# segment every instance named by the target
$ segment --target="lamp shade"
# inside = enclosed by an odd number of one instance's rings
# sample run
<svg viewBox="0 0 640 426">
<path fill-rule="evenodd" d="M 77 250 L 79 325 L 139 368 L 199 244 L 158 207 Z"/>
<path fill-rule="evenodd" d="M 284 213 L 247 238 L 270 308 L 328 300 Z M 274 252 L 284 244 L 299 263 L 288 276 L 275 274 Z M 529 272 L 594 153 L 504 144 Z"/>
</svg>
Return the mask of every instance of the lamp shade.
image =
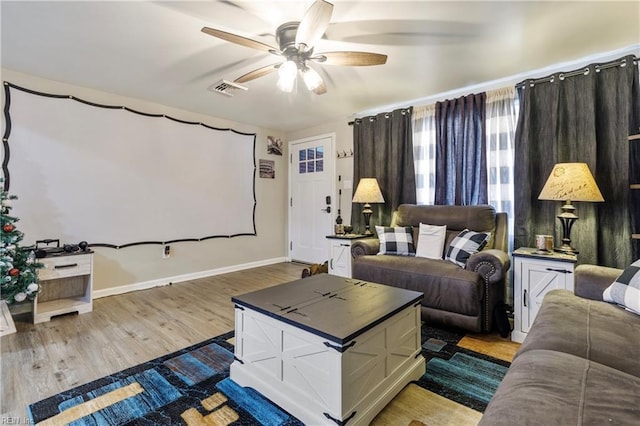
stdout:
<svg viewBox="0 0 640 426">
<path fill-rule="evenodd" d="M 586 163 L 559 163 L 555 165 L 538 197 L 541 200 L 546 200 L 602 202 L 604 199 Z"/>
<path fill-rule="evenodd" d="M 385 203 L 381 190 L 376 178 L 362 178 L 359 182 L 353 197 L 352 201 L 355 203 Z"/>
</svg>

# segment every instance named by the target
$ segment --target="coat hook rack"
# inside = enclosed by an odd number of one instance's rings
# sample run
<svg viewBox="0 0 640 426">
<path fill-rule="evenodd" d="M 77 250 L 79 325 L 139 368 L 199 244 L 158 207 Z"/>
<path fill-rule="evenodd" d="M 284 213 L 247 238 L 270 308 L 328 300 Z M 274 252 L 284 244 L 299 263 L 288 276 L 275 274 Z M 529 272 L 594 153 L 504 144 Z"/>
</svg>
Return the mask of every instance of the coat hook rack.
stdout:
<svg viewBox="0 0 640 426">
<path fill-rule="evenodd" d="M 351 148 L 349 152 L 346 152 L 344 149 L 341 153 L 339 150 L 337 153 L 337 158 L 345 158 L 352 157 L 354 154 L 352 149 Z"/>
</svg>

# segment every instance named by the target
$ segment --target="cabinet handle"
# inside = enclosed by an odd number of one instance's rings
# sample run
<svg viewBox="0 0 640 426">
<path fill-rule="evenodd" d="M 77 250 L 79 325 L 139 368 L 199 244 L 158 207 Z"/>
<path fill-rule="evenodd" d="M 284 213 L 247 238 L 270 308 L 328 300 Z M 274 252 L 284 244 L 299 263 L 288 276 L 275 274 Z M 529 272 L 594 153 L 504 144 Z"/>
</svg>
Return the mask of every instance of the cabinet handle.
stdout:
<svg viewBox="0 0 640 426">
<path fill-rule="evenodd" d="M 78 266 L 77 262 L 72 264 L 60 265 L 56 265 L 55 264 L 54 269 L 60 269 L 74 267 Z"/>
<path fill-rule="evenodd" d="M 568 270 L 563 269 L 547 268 L 546 269 L 547 271 L 558 272 L 558 273 L 571 274 L 572 272 Z"/>
<path fill-rule="evenodd" d="M 523 296 L 523 306 L 526 307 L 527 307 L 527 291 L 525 288 Z"/>
<path fill-rule="evenodd" d="M 341 243 L 340 246 L 347 247 L 351 246 L 350 245 L 345 243 Z"/>
<path fill-rule="evenodd" d="M 330 261 L 330 268 L 331 270 L 335 269 L 333 267 L 333 258 L 331 258 Z"/>
</svg>

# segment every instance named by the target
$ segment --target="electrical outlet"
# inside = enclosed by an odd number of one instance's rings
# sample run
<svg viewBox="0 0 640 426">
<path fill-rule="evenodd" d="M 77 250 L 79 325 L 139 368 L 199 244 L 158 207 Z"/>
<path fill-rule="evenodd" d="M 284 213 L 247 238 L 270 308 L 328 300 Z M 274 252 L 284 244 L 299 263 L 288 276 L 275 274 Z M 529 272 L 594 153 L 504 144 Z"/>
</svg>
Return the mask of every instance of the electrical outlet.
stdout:
<svg viewBox="0 0 640 426">
<path fill-rule="evenodd" d="M 170 257 L 171 253 L 171 246 L 169 245 L 165 245 L 163 248 L 163 250 L 162 257 L 165 258 L 165 259 Z"/>
</svg>

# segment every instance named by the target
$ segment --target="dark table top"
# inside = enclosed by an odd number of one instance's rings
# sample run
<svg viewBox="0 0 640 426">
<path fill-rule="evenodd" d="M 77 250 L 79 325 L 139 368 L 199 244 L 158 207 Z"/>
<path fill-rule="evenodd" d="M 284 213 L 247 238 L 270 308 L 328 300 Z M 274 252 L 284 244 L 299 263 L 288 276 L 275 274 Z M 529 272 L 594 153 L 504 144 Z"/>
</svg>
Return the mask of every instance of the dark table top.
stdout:
<svg viewBox="0 0 640 426">
<path fill-rule="evenodd" d="M 342 345 L 346 343 L 407 307 L 419 302 L 424 297 L 422 293 L 354 279 L 349 279 L 327 274 L 319 274 L 307 278 L 232 297 L 232 301 L 237 305 L 251 309 Z"/>
</svg>

